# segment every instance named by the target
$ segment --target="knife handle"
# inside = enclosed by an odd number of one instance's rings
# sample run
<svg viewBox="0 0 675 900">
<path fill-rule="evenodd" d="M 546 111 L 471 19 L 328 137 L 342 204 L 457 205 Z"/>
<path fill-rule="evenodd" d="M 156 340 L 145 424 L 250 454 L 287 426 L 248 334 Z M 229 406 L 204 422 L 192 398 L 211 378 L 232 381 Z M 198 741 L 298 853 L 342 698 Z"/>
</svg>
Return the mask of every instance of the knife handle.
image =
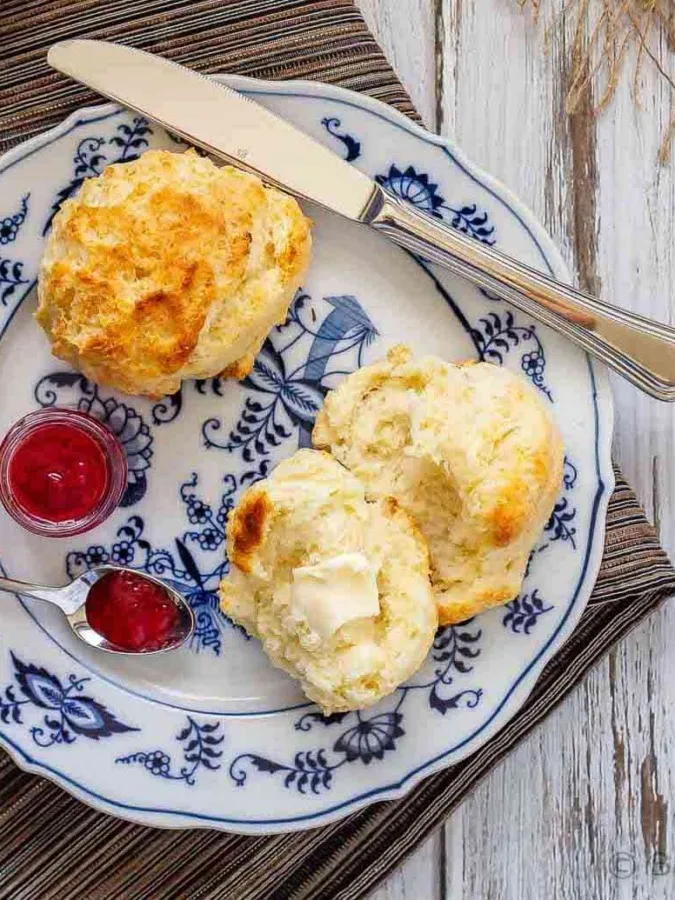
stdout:
<svg viewBox="0 0 675 900">
<path fill-rule="evenodd" d="M 369 224 L 399 245 L 433 263 L 441 265 L 502 298 L 565 336 L 618 372 L 630 382 L 651 396 L 664 401 L 675 401 L 675 328 L 621 309 L 587 295 L 513 259 L 501 252 L 417 210 L 407 202 L 380 189 L 374 197 L 364 218 Z"/>
</svg>

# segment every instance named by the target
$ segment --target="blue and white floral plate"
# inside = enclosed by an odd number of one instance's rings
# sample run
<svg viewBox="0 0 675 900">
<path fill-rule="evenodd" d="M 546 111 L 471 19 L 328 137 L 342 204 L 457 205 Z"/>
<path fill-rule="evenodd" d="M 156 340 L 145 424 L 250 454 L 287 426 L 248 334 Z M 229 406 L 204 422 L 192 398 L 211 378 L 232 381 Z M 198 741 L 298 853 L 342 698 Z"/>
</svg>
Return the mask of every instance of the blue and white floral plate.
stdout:
<svg viewBox="0 0 675 900">
<path fill-rule="evenodd" d="M 157 403 L 119 395 L 89 382 L 51 357 L 45 338 L 32 320 L 35 282 L 45 235 L 58 205 L 110 163 L 132 159 L 151 146 L 180 150 L 184 145 L 145 120 L 109 105 L 78 111 L 60 126 L 9 152 L 0 163 L 0 433 L 29 409 L 72 403 L 106 421 L 123 441 L 129 457 L 129 482 L 121 509 L 99 530 L 67 543 L 31 536 L 0 514 L 0 565 L 12 577 L 59 584 L 93 565 L 111 560 L 170 579 L 189 597 L 199 623 L 192 645 L 172 657 L 143 660 L 113 659 L 80 645 L 51 609 L 3 595 L 0 637 L 0 740 L 20 766 L 51 779 L 99 809 L 149 825 L 180 827 L 210 826 L 253 834 L 318 826 L 374 801 L 402 795 L 429 773 L 456 762 L 483 744 L 523 705 L 542 668 L 570 634 L 587 602 L 601 558 L 606 507 L 613 483 L 610 461 L 612 406 L 605 372 L 564 340 L 493 297 L 404 253 L 373 233 L 315 209 L 314 263 L 285 325 L 272 332 L 249 378 L 241 384 L 217 379 L 185 384 L 181 393 Z M 426 665 L 413 680 L 373 709 L 322 718 L 289 678 L 272 668 L 257 645 L 217 611 L 216 588 L 225 570 L 224 529 L 228 513 L 244 488 L 309 439 L 314 416 L 328 388 L 399 341 L 450 359 L 477 357 L 508 366 L 528 378 L 554 408 L 566 442 L 565 485 L 532 559 L 521 596 L 506 606 L 439 633 Z M 408 201 L 470 235 L 564 278 L 565 267 L 547 235 L 513 196 L 470 163 L 450 142 L 428 134 L 385 105 L 341 89 L 301 82 L 277 84 L 228 77 L 226 81 L 280 113 Z"/>
</svg>

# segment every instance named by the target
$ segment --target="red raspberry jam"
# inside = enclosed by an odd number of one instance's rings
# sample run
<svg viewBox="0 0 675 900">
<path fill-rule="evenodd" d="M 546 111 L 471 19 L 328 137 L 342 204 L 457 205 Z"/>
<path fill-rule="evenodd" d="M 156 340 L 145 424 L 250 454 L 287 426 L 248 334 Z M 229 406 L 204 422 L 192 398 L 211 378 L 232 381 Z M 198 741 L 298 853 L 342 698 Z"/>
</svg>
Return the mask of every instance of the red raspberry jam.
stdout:
<svg viewBox="0 0 675 900">
<path fill-rule="evenodd" d="M 114 435 L 99 421 L 83 413 L 65 409 L 50 408 L 30 414 L 15 424 L 5 438 L 0 449 L 0 498 L 8 512 L 23 526 L 34 533 L 57 537 L 75 535 L 91 529 L 108 517 L 119 503 L 126 485 L 127 470 L 124 451 Z"/>
<path fill-rule="evenodd" d="M 150 652 L 160 650 L 171 644 L 179 624 L 179 611 L 165 588 L 137 574 L 126 571 L 116 571 L 105 575 L 94 584 L 88 594 L 85 608 L 88 624 L 111 644 L 122 650 L 137 652 Z"/>
<path fill-rule="evenodd" d="M 90 514 L 99 504 L 105 493 L 109 478 L 108 468 L 104 452 L 97 441 L 77 426 L 69 424 L 45 424 L 33 429 L 18 446 L 9 462 L 9 478 L 15 502 L 30 515 L 55 522 L 79 519 Z"/>
</svg>

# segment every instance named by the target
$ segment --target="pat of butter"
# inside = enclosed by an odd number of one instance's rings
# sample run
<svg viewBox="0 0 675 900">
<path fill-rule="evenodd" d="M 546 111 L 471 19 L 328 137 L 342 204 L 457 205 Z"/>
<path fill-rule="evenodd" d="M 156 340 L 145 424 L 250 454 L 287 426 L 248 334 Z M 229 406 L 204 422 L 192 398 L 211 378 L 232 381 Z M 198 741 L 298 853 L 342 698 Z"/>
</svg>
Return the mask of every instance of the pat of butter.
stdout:
<svg viewBox="0 0 675 900">
<path fill-rule="evenodd" d="M 339 555 L 312 566 L 297 567 L 293 571 L 290 602 L 291 611 L 296 617 L 305 619 L 310 629 L 322 640 L 329 638 L 343 625 L 355 619 L 380 615 L 380 609 L 376 572 L 362 553 L 354 552 Z"/>
</svg>

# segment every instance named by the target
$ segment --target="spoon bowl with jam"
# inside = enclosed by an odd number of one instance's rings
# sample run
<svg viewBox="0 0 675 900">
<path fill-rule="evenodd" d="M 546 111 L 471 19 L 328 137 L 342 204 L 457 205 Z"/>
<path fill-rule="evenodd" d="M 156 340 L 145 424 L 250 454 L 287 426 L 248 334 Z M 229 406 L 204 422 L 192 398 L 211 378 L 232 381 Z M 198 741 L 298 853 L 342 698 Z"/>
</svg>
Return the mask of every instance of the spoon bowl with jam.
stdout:
<svg viewBox="0 0 675 900">
<path fill-rule="evenodd" d="M 132 569 L 102 564 L 86 572 L 65 587 L 47 587 L 0 577 L 0 589 L 29 598 L 52 603 L 62 611 L 75 635 L 88 645 L 110 653 L 129 655 L 147 655 L 163 653 L 179 648 L 187 642 L 193 634 L 195 626 L 193 613 L 185 598 L 177 591 L 159 579 Z"/>
</svg>

